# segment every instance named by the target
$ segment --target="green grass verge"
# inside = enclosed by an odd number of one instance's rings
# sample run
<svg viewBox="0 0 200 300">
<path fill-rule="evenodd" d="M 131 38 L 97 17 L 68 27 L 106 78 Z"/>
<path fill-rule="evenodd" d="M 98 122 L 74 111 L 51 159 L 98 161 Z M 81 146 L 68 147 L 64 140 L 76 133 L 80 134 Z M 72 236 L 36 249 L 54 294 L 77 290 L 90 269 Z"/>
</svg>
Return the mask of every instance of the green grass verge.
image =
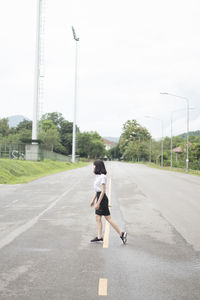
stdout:
<svg viewBox="0 0 200 300">
<path fill-rule="evenodd" d="M 13 184 L 26 183 L 43 176 L 53 174 L 59 172 L 77 168 L 85 166 L 89 164 L 85 162 L 70 163 L 72 162 L 61 162 L 49 160 L 45 160 L 41 162 L 24 161 L 18 160 L 0 159 L 0 184 Z"/>
<path fill-rule="evenodd" d="M 174 168 L 166 167 L 162 167 L 153 163 L 145 162 L 147 163 L 143 162 L 128 162 L 130 163 L 143 164 L 148 166 L 152 168 L 157 168 L 157 169 L 170 171 L 182 173 L 194 175 L 199 176 L 200 176 L 200 171 L 198 170 L 189 170 L 188 173 L 186 173 L 185 169 L 181 168 L 177 168 L 173 167 Z"/>
<path fill-rule="evenodd" d="M 177 168 L 173 167 L 174 168 L 167 167 L 163 167 L 162 169 L 162 167 L 152 163 L 146 163 L 144 164 L 152 168 L 157 168 L 163 170 L 171 171 L 175 172 L 184 173 L 194 175 L 200 176 L 200 171 L 198 170 L 191 170 L 189 169 L 188 173 L 187 173 L 185 169 L 181 168 Z"/>
</svg>

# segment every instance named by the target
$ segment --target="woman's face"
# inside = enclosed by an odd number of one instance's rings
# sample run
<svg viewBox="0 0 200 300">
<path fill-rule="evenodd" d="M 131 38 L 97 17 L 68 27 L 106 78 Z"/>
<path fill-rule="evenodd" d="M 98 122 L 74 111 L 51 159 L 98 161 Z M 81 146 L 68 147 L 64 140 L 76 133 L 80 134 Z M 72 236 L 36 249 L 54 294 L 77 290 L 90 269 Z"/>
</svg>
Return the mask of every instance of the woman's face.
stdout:
<svg viewBox="0 0 200 300">
<path fill-rule="evenodd" d="M 97 166 L 93 165 L 93 172 L 95 172 L 96 167 Z"/>
</svg>

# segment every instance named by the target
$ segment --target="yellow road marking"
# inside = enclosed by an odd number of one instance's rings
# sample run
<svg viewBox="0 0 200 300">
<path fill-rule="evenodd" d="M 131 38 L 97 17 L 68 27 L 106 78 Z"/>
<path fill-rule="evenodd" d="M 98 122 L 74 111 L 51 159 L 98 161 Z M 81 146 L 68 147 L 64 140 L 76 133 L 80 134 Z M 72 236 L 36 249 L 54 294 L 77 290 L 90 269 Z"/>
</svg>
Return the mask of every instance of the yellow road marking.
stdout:
<svg viewBox="0 0 200 300">
<path fill-rule="evenodd" d="M 103 243 L 103 248 L 108 248 L 109 244 L 109 235 L 110 225 L 106 220 L 105 229 Z M 109 203 L 108 202 L 109 206 L 111 202 L 111 179 L 110 177 L 109 184 L 108 195 Z"/>
<path fill-rule="evenodd" d="M 105 229 L 105 230 L 103 242 L 103 248 L 108 248 L 109 244 L 109 233 L 110 225 L 106 220 Z"/>
<path fill-rule="evenodd" d="M 98 295 L 101 296 L 107 296 L 107 279 L 105 278 L 100 278 L 99 280 Z"/>
<path fill-rule="evenodd" d="M 109 188 L 108 193 L 109 205 L 111 201 L 111 179 L 110 177 L 109 184 Z"/>
<path fill-rule="evenodd" d="M 98 295 L 101 296 L 107 296 L 108 280 L 105 278 L 100 278 L 99 280 Z M 105 229 L 103 245 L 103 248 L 108 248 L 109 242 L 109 235 L 110 225 L 106 220 Z M 111 179 L 110 177 L 109 184 L 108 193 L 108 197 L 109 203 L 108 202 L 109 206 L 111 202 Z"/>
</svg>

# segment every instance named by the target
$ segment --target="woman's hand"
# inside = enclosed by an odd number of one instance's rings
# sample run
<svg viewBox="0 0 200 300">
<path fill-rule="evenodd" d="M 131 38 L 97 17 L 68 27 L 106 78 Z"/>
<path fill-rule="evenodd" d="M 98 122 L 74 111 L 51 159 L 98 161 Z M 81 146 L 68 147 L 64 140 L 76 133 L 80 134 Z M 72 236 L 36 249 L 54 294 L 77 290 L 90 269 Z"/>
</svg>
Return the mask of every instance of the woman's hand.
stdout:
<svg viewBox="0 0 200 300">
<path fill-rule="evenodd" d="M 100 206 L 101 205 L 97 202 L 95 206 L 95 210 L 98 210 Z"/>
<path fill-rule="evenodd" d="M 94 200 L 90 203 L 90 207 L 94 206 Z"/>
<path fill-rule="evenodd" d="M 90 207 L 94 206 L 95 201 L 97 197 L 97 193 L 95 193 L 95 194 L 91 203 L 90 202 Z"/>
</svg>

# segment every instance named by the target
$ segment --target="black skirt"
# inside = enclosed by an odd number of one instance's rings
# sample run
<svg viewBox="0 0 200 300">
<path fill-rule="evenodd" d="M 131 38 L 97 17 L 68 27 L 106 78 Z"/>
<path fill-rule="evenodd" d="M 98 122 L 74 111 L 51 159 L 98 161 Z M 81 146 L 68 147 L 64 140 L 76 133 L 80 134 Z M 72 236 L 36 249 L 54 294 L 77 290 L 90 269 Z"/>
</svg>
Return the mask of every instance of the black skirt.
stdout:
<svg viewBox="0 0 200 300">
<path fill-rule="evenodd" d="M 110 215 L 110 212 L 108 206 L 108 198 L 106 194 L 104 194 L 103 198 L 100 204 L 100 206 L 98 210 L 95 210 L 95 214 L 99 215 L 108 216 Z M 97 198 L 96 202 L 97 202 L 101 193 L 102 192 L 97 192 Z"/>
</svg>

